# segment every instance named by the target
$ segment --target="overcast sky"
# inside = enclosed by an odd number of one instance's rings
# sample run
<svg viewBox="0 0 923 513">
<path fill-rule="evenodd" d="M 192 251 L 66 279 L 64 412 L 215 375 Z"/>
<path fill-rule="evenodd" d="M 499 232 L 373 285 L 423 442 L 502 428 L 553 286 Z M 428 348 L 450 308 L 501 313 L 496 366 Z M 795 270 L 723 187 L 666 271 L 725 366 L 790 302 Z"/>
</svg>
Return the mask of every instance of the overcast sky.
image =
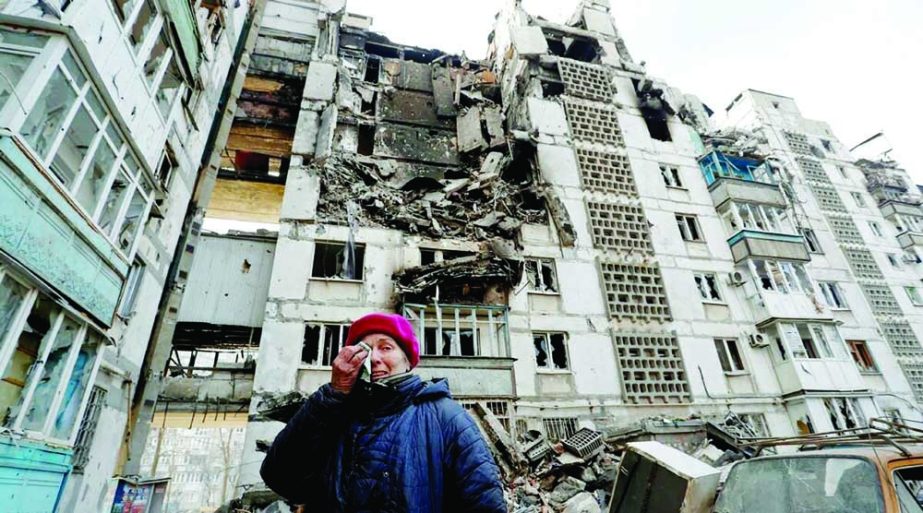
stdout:
<svg viewBox="0 0 923 513">
<path fill-rule="evenodd" d="M 826 121 L 848 148 L 882 130 L 893 148 L 892 156 L 902 163 L 916 181 L 923 184 L 923 36 L 923 0 L 611 0 L 613 16 L 635 61 L 646 61 L 649 73 L 688 93 L 696 94 L 714 110 L 723 110 L 739 92 L 750 87 L 795 98 L 805 117 Z M 374 17 L 373 29 L 401 43 L 465 53 L 470 57 L 483 58 L 495 15 L 505 0 L 348 0 L 349 11 Z M 531 13 L 555 21 L 566 21 L 578 1 L 574 0 L 523 0 L 524 7 Z"/>
</svg>

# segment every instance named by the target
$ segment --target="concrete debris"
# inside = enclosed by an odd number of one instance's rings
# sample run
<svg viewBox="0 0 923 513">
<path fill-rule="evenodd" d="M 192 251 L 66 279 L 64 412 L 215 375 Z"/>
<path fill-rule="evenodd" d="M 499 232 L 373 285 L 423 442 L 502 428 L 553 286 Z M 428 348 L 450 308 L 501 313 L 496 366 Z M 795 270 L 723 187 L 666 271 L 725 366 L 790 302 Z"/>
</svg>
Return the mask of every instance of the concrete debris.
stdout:
<svg viewBox="0 0 923 513">
<path fill-rule="evenodd" d="M 398 292 L 407 300 L 426 300 L 437 299 L 443 302 L 455 301 L 484 304 L 491 290 L 510 290 L 522 280 L 522 263 L 485 254 L 436 262 L 426 265 L 401 270 L 393 276 Z"/>
<path fill-rule="evenodd" d="M 297 391 L 292 391 L 282 394 L 265 394 L 259 397 L 259 401 L 256 406 L 257 413 L 250 415 L 250 420 L 269 420 L 287 423 L 300 408 L 307 395 Z"/>
<path fill-rule="evenodd" d="M 640 109 L 642 114 L 645 118 L 666 121 L 667 117 L 676 114 L 672 106 L 667 102 L 664 90 L 654 86 L 653 82 L 646 78 L 639 81 L 636 87 Z"/>
<path fill-rule="evenodd" d="M 483 169 L 466 171 L 417 163 L 386 161 L 368 157 L 340 155 L 333 156 L 315 170 L 322 176 L 322 190 L 317 210 L 324 221 L 342 224 L 346 221 L 345 203 L 354 198 L 362 208 L 358 215 L 361 224 L 385 226 L 439 238 L 450 237 L 486 240 L 495 237 L 514 239 L 522 223 L 542 223 L 546 217 L 542 206 L 526 200 L 526 196 L 534 187 L 529 184 L 513 183 L 502 178 L 503 167 L 510 161 L 500 153 L 491 153 L 485 158 Z"/>
</svg>

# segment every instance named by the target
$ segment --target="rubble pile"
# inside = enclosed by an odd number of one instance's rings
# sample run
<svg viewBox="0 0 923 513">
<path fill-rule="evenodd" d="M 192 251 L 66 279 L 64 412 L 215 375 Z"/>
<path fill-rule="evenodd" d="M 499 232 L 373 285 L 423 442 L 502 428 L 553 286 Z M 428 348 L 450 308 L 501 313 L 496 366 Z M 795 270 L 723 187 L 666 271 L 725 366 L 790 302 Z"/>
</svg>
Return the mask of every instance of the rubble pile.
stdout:
<svg viewBox="0 0 923 513">
<path fill-rule="evenodd" d="M 566 439 L 550 444 L 543 435 L 533 431 L 525 436 L 520 446 L 529 465 L 528 471 L 523 475 L 505 476 L 505 490 L 511 513 L 521 513 L 558 511 L 569 513 L 590 513 L 602 511 L 607 506 L 618 469 L 619 458 L 615 449 L 603 441 L 602 433 L 583 429 Z"/>
<path fill-rule="evenodd" d="M 510 158 L 499 152 L 490 152 L 485 156 L 479 169 L 465 171 L 429 166 L 394 166 L 388 160 L 342 154 L 330 157 L 317 171 L 321 176 L 321 190 L 318 211 L 324 221 L 348 225 L 347 205 L 351 200 L 362 207 L 359 213 L 363 225 L 389 227 L 437 238 L 447 237 L 486 240 L 492 237 L 515 238 L 522 223 L 547 223 L 544 205 L 530 181 L 509 181 L 500 176 L 510 163 Z"/>
<path fill-rule="evenodd" d="M 394 278 L 397 291 L 406 299 L 427 298 L 434 297 L 436 286 L 440 289 L 440 298 L 450 298 L 454 301 L 463 301 L 465 297 L 471 297 L 478 302 L 484 302 L 486 298 L 483 290 L 473 290 L 484 287 L 493 287 L 497 290 L 509 290 L 522 280 L 522 263 L 497 257 L 489 253 L 442 261 L 426 265 L 405 269 L 395 273 Z"/>
</svg>

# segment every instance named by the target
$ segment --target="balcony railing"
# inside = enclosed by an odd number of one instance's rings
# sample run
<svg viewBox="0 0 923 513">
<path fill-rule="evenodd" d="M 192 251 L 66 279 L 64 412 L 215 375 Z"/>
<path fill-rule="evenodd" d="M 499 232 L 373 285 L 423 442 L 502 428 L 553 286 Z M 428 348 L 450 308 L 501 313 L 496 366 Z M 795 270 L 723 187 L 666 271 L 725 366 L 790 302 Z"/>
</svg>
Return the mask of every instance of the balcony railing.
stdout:
<svg viewBox="0 0 923 513">
<path fill-rule="evenodd" d="M 403 314 L 413 325 L 422 344 L 421 351 L 424 356 L 498 357 L 505 358 L 510 356 L 510 349 L 507 306 L 442 304 L 436 303 L 427 305 L 407 303 L 403 305 Z"/>
<path fill-rule="evenodd" d="M 778 182 L 775 174 L 768 163 L 753 159 L 726 155 L 717 151 L 712 151 L 699 159 L 699 166 L 709 187 L 720 178 L 732 178 L 746 181 L 773 184 Z"/>
</svg>

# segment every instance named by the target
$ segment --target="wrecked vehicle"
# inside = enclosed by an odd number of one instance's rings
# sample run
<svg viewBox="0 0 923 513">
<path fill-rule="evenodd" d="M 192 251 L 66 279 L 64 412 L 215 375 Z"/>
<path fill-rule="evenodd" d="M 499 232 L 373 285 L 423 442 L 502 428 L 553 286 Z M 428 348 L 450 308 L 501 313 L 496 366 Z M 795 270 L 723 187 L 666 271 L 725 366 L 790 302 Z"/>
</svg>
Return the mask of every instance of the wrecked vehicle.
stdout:
<svg viewBox="0 0 923 513">
<path fill-rule="evenodd" d="M 777 439 L 754 439 L 747 441 L 758 451 L 768 448 L 781 449 L 779 453 L 742 460 L 723 468 L 710 466 L 688 455 L 657 442 L 629 443 L 623 456 L 609 509 L 613 513 L 820 513 L 923 513 L 923 430 L 882 419 L 873 419 L 869 427 L 865 428 Z M 724 474 L 723 483 L 719 485 L 718 474 Z M 786 447 L 796 452 L 784 452 Z"/>
</svg>

